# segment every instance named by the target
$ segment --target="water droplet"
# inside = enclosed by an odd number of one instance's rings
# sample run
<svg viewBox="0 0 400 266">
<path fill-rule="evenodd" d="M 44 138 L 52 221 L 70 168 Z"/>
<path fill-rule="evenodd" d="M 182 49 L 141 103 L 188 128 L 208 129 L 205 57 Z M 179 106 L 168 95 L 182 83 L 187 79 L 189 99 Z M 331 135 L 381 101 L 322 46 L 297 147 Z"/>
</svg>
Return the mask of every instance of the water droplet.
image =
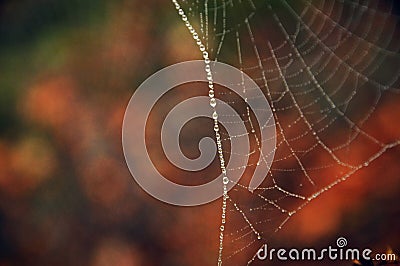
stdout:
<svg viewBox="0 0 400 266">
<path fill-rule="evenodd" d="M 229 183 L 229 181 L 228 177 L 224 176 L 226 177 L 223 177 L 223 184 L 225 184 L 225 185 Z"/>
<path fill-rule="evenodd" d="M 212 118 L 216 120 L 217 118 L 218 120 L 218 115 L 216 111 L 214 111 L 212 117 L 214 117 Z"/>
<path fill-rule="evenodd" d="M 210 99 L 210 106 L 214 108 L 216 106 L 216 102 L 215 98 L 211 98 L 213 99 Z"/>
<path fill-rule="evenodd" d="M 219 130 L 219 129 L 218 125 L 215 125 L 214 127 L 214 131 L 218 132 Z"/>
<path fill-rule="evenodd" d="M 212 98 L 215 96 L 214 93 L 214 91 L 210 90 L 209 93 L 209 97 Z"/>
</svg>

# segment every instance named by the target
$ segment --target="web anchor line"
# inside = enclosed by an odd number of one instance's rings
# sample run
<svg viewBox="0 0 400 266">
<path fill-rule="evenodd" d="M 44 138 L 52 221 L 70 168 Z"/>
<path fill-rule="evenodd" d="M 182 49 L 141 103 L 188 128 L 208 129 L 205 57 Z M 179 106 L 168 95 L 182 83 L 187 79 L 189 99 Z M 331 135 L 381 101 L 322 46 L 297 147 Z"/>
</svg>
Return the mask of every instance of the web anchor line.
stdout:
<svg viewBox="0 0 400 266">
<path fill-rule="evenodd" d="M 212 72 L 211 71 L 209 55 L 204 45 L 200 39 L 198 34 L 189 21 L 184 11 L 181 7 L 177 0 L 171 0 L 174 5 L 186 27 L 192 35 L 202 55 L 205 65 L 205 70 L 208 82 L 210 105 L 212 108 L 212 117 L 214 121 L 214 128 L 215 136 L 217 144 L 217 151 L 219 156 L 220 166 L 221 171 L 223 175 L 222 184 L 223 189 L 222 206 L 221 222 L 219 236 L 219 247 L 217 265 L 220 266 L 222 265 L 222 254 L 223 248 L 224 232 L 226 220 L 226 208 L 228 196 L 227 191 L 227 184 L 229 183 L 229 179 L 227 176 L 227 171 L 225 165 L 225 161 L 223 152 L 221 136 L 219 132 L 218 114 L 216 108 L 217 102 L 215 96 L 213 80 Z"/>
</svg>

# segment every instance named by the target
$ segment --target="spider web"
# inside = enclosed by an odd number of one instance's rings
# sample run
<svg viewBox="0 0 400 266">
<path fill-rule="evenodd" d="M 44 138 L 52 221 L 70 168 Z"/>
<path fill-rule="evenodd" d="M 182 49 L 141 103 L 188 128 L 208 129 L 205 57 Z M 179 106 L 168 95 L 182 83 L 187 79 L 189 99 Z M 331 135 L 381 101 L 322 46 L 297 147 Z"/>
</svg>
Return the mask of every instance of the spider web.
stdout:
<svg viewBox="0 0 400 266">
<path fill-rule="evenodd" d="M 252 193 L 247 188 L 249 178 L 265 155 L 260 154 L 259 127 L 251 112 L 241 100 L 221 88 L 215 89 L 216 97 L 234 106 L 242 115 L 252 145 L 246 156 L 248 160 L 244 177 L 228 194 L 227 203 L 227 223 L 225 227 L 221 260 L 228 265 L 253 262 L 257 249 L 286 224 L 289 219 L 310 202 L 368 165 L 389 149 L 399 145 L 399 131 L 385 136 L 376 127 L 377 121 L 383 112 L 381 108 L 391 99 L 398 99 L 400 68 L 398 18 L 393 2 L 388 1 L 304 0 L 294 1 L 256 0 L 195 0 L 179 2 L 212 59 L 230 64 L 240 69 L 257 82 L 270 103 L 276 125 L 277 142 L 274 161 L 263 184 Z M 235 136 L 223 135 L 223 147 L 227 147 L 225 143 Z M 238 169 L 227 169 L 228 173 Z"/>
</svg>

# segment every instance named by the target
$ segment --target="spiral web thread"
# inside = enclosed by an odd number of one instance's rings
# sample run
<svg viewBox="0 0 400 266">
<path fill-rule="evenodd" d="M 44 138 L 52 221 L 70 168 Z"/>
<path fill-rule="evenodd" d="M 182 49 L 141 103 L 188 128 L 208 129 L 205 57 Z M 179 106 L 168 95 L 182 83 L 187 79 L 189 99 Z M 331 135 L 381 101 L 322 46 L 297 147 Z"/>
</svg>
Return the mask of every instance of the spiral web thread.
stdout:
<svg viewBox="0 0 400 266">
<path fill-rule="evenodd" d="M 218 264 L 224 261 L 240 261 L 244 258 L 250 264 L 256 257 L 247 257 L 284 226 L 291 217 L 313 200 L 367 166 L 388 150 L 400 144 L 399 131 L 389 137 L 378 134 L 376 128 L 377 115 L 382 113 L 380 108 L 391 98 L 397 99 L 399 93 L 400 59 L 399 52 L 400 44 L 397 26 L 399 20 L 392 1 L 337 0 L 301 1 L 206 0 L 180 1 L 172 0 L 198 45 L 207 66 L 210 59 L 230 63 L 249 75 L 258 83 L 270 103 L 276 124 L 277 142 L 273 164 L 262 186 L 250 193 L 245 183 L 239 183 L 227 195 L 225 183 Z M 242 166 L 251 172 L 269 154 L 260 154 L 261 142 L 258 137 L 256 124 L 247 106 L 242 116 L 248 128 L 247 137 L 253 140 L 253 148 L 246 154 L 249 164 Z M 229 101 L 230 93 L 216 91 L 216 97 Z M 222 142 L 238 136 L 224 136 L 217 131 L 217 143 L 222 136 Z M 227 212 L 227 222 L 226 227 L 230 226 L 230 233 L 224 232 L 225 212 Z M 223 155 L 220 151 L 221 168 L 225 169 Z M 214 98 L 214 90 L 211 77 L 209 87 Z M 366 147 L 361 154 L 356 152 L 361 147 Z M 226 169 L 228 177 L 230 172 L 238 169 Z M 214 123 L 218 126 L 217 114 Z"/>
</svg>

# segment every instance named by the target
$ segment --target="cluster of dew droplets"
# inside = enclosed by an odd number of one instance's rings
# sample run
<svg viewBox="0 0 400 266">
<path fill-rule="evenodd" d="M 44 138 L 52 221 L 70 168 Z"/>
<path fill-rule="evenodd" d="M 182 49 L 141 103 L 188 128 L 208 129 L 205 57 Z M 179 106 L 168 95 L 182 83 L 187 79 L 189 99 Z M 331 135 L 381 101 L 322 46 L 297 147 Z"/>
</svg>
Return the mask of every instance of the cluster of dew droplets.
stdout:
<svg viewBox="0 0 400 266">
<path fill-rule="evenodd" d="M 189 21 L 184 11 L 181 7 L 177 0 L 171 0 L 182 19 L 182 20 L 196 42 L 203 57 L 205 65 L 205 70 L 208 82 L 210 105 L 212 108 L 212 117 L 214 121 L 214 128 L 217 145 L 217 149 L 219 157 L 220 165 L 223 177 L 222 182 L 223 180 L 223 195 L 222 206 L 221 223 L 219 235 L 219 243 L 218 262 L 218 266 L 222 265 L 222 253 L 223 247 L 224 231 L 226 219 L 226 208 L 228 196 L 227 191 L 227 184 L 229 183 L 229 179 L 227 175 L 223 153 L 222 143 L 221 136 L 219 132 L 218 114 L 216 108 L 217 103 L 214 92 L 213 78 L 211 70 L 209 55 L 205 47 L 197 33 Z"/>
</svg>

